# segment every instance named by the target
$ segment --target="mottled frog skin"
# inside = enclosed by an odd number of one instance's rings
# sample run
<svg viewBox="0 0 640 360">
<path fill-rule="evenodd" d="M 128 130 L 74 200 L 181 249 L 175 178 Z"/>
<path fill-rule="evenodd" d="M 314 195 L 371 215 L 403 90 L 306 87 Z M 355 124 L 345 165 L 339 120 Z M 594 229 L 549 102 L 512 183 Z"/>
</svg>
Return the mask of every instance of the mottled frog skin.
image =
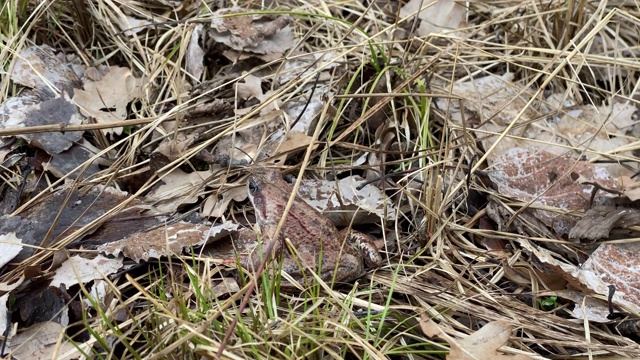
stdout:
<svg viewBox="0 0 640 360">
<path fill-rule="evenodd" d="M 319 275 L 324 282 L 348 282 L 364 275 L 366 268 L 376 268 L 381 264 L 382 259 L 372 239 L 367 235 L 351 230 L 338 231 L 333 223 L 318 211 L 296 195 L 278 236 L 274 239 L 274 233 L 278 224 L 281 219 L 293 189 L 278 172 L 266 169 L 257 169 L 249 178 L 247 184 L 248 196 L 255 209 L 257 221 L 262 230 L 262 240 L 261 251 L 266 252 L 271 242 L 276 240 L 274 253 L 279 254 L 284 250 L 281 268 L 297 281 L 304 283 L 311 278 L 311 270 Z M 247 261 L 249 268 L 257 269 L 260 261 L 268 255 L 256 250 Z M 286 247 L 284 239 L 288 239 L 295 249 L 293 253 L 298 255 L 297 261 Z"/>
</svg>

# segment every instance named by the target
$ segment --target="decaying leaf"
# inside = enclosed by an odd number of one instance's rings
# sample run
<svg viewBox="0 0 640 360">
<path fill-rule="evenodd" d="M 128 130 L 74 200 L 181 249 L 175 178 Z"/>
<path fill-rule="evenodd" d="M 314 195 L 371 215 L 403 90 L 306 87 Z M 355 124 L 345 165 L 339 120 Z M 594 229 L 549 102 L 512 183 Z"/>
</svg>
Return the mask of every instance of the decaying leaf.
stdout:
<svg viewBox="0 0 640 360">
<path fill-rule="evenodd" d="M 506 73 L 501 76 L 491 75 L 466 81 L 458 81 L 454 83 L 451 93 L 460 97 L 460 100 L 454 99 L 437 99 L 438 107 L 447 112 L 452 120 L 458 125 L 468 127 L 475 125 L 475 129 L 483 131 L 478 134 L 485 150 L 497 144 L 487 161 L 491 163 L 513 147 L 528 148 L 533 145 L 528 141 L 506 137 L 496 144 L 498 135 L 486 135 L 492 133 L 498 134 L 514 121 L 524 107 L 524 112 L 510 133 L 520 137 L 542 139 L 542 135 L 549 136 L 548 133 L 542 134 L 537 128 L 529 127 L 522 129 L 517 124 L 527 124 L 539 116 L 537 112 L 526 106 L 532 95 L 529 91 L 521 91 L 517 84 L 512 83 L 514 73 Z M 545 147 L 546 151 L 556 152 Z"/>
<path fill-rule="evenodd" d="M 68 125 L 80 125 L 82 120 L 75 105 L 71 103 L 66 93 L 55 97 L 44 99 L 27 92 L 21 96 L 8 99 L 0 108 L 0 128 L 8 128 L 43 125 L 58 125 L 62 128 Z M 57 154 L 70 148 L 74 143 L 82 138 L 83 132 L 79 131 L 69 132 L 25 133 L 17 136 L 28 141 L 35 146 L 41 148 L 51 154 Z"/>
<path fill-rule="evenodd" d="M 49 233 L 47 245 L 56 244 L 59 240 L 92 222 L 101 215 L 117 206 L 128 197 L 128 193 L 101 185 L 92 185 L 88 187 L 77 187 L 69 186 L 61 187 L 56 191 L 42 197 L 34 204 L 24 211 L 14 216 L 0 216 L 0 234 L 14 232 L 25 244 L 39 246 Z M 82 234 L 77 241 L 87 245 L 92 242 L 103 241 L 107 242 L 122 238 L 127 232 L 144 230 L 151 224 L 155 224 L 159 221 L 152 217 L 139 217 L 142 210 L 134 208 L 144 204 L 139 200 L 133 200 L 128 207 L 119 212 L 107 222 Z M 36 250 L 32 247 L 25 247 L 16 258 L 16 261 L 24 260 Z M 56 224 L 50 232 L 51 225 Z"/>
<path fill-rule="evenodd" d="M 122 240 L 102 245 L 97 249 L 108 255 L 118 256 L 122 255 L 137 262 L 144 261 L 151 259 L 158 259 L 164 256 L 180 255 L 186 249 L 193 247 L 201 247 L 208 241 L 213 241 L 218 238 L 224 236 L 225 232 L 235 228 L 238 225 L 227 223 L 213 227 L 203 225 L 184 222 L 180 222 L 164 227 L 160 227 L 149 231 L 130 234 Z"/>
<path fill-rule="evenodd" d="M 218 193 L 212 193 L 205 201 L 202 206 L 201 217 L 212 217 L 217 218 L 222 217 L 232 200 L 237 202 L 244 201 L 247 197 L 247 192 L 245 186 L 239 186 L 219 191 Z"/>
<path fill-rule="evenodd" d="M 640 224 L 640 210 L 631 208 L 608 206 L 597 206 L 587 211 L 582 218 L 575 225 L 571 230 L 569 234 L 570 239 L 576 241 L 581 240 L 592 241 L 596 241 L 605 239 L 609 239 L 609 234 L 613 228 L 626 228 Z"/>
<path fill-rule="evenodd" d="M 153 24 L 150 21 L 129 16 L 123 15 L 117 18 L 118 25 L 123 32 L 127 36 L 133 36 L 138 33 L 146 29 L 147 26 Z"/>
<path fill-rule="evenodd" d="M 587 318 L 590 322 L 609 323 L 612 321 L 608 318 L 609 312 L 609 308 L 606 301 L 591 296 L 587 296 L 579 291 L 569 290 L 556 290 L 554 291 L 546 291 L 535 294 L 539 297 L 543 297 L 556 296 L 560 298 L 572 301 L 574 305 L 573 311 L 571 313 L 575 318 L 580 319 Z"/>
<path fill-rule="evenodd" d="M 467 9 L 463 4 L 453 0 L 410 0 L 400 9 L 400 17 L 403 18 L 416 13 L 421 22 L 416 32 L 420 36 L 426 36 L 434 33 L 452 31 L 457 30 L 466 25 L 465 18 L 466 20 Z"/>
<path fill-rule="evenodd" d="M 2 248 L 2 252 L 0 255 L 0 268 L 7 264 L 9 262 L 16 256 L 19 254 L 23 247 L 22 243 L 22 239 L 17 237 L 15 232 L 7 232 L 3 233 L 0 233 L 0 247 Z"/>
<path fill-rule="evenodd" d="M 86 116 L 94 118 L 99 123 L 107 123 L 125 120 L 127 115 L 126 107 L 129 102 L 140 97 L 143 83 L 143 78 L 136 78 L 129 69 L 120 67 L 111 67 L 108 73 L 102 77 L 101 81 L 86 81 L 82 89 L 75 89 L 75 94 L 73 100 L 80 108 L 81 113 Z M 102 129 L 104 134 L 114 133 L 118 135 L 122 134 L 122 127 Z"/>
<path fill-rule="evenodd" d="M 11 73 L 11 79 L 17 83 L 38 90 L 40 99 L 47 99 L 59 96 L 63 91 L 68 94 L 73 94 L 73 89 L 81 84 L 77 74 L 73 70 L 71 64 L 67 63 L 62 53 L 56 54 L 54 49 L 46 45 L 35 45 L 22 50 Z"/>
<path fill-rule="evenodd" d="M 341 179 L 337 182 L 325 180 L 305 180 L 301 185 L 298 191 L 299 196 L 338 225 L 345 226 L 364 223 L 379 222 L 381 218 L 394 219 L 396 215 L 394 206 L 386 200 L 385 194 L 376 186 L 369 184 L 360 177 L 353 176 Z"/>
<path fill-rule="evenodd" d="M 100 157 L 94 161 L 89 163 L 88 160 L 97 154 L 100 150 L 91 144 L 90 142 L 83 138 L 73 146 L 67 150 L 57 154 L 53 154 L 49 160 L 42 163 L 43 170 L 51 172 L 54 176 L 59 177 L 68 175 L 70 179 L 75 179 L 80 176 L 80 172 L 84 170 L 83 177 L 84 179 L 100 171 L 99 165 L 108 166 L 112 163 L 104 157 Z M 87 166 L 86 170 L 82 167 L 76 172 L 72 171 L 81 165 Z"/>
<path fill-rule="evenodd" d="M 499 353 L 498 349 L 508 341 L 512 331 L 511 324 L 503 320 L 492 321 L 465 339 L 457 339 L 449 335 L 438 326 L 433 320 L 429 319 L 425 313 L 421 314 L 420 325 L 423 332 L 430 337 L 437 337 L 446 341 L 450 347 L 450 352 L 445 359 L 450 360 L 528 360 L 533 359 L 529 356 L 524 354 L 518 354 L 508 355 Z"/>
<path fill-rule="evenodd" d="M 185 58 L 186 62 L 186 69 L 196 81 L 200 79 L 204 71 L 204 66 L 203 62 L 205 53 L 199 43 L 203 33 L 204 25 L 202 24 L 198 24 L 194 26 L 194 27 L 190 37 L 189 44 Z"/>
<path fill-rule="evenodd" d="M 74 345 L 64 339 L 64 333 L 65 327 L 57 322 L 48 321 L 30 327 L 24 331 L 11 338 L 11 354 L 14 359 L 50 359 L 71 360 L 80 358 L 82 355 Z"/>
<path fill-rule="evenodd" d="M 232 15 L 247 12 L 247 10 L 240 8 L 220 9 L 215 13 L 211 25 L 210 35 L 214 40 L 227 46 L 234 50 L 245 53 L 262 54 L 279 54 L 279 57 L 286 51 L 294 46 L 294 40 L 292 29 L 288 26 L 292 20 L 289 16 L 272 15 L 262 14 Z"/>
<path fill-rule="evenodd" d="M 523 201 L 546 206 L 554 207 L 562 211 L 586 211 L 591 205 L 590 201 L 592 186 L 574 182 L 568 174 L 574 172 L 582 174 L 584 177 L 601 181 L 613 181 L 607 172 L 588 162 L 555 155 L 543 151 L 533 152 L 520 148 L 513 148 L 495 160 L 495 165 L 487 170 L 487 174 L 496 185 L 501 194 Z M 575 216 L 538 209 L 535 209 L 536 216 L 559 235 L 568 234 L 577 220 Z M 594 199 L 594 204 L 603 204 L 610 200 L 611 195 L 599 192 Z"/>
<path fill-rule="evenodd" d="M 101 279 L 118 271 L 123 265 L 123 258 L 109 258 L 99 255 L 91 259 L 76 255 L 66 260 L 56 271 L 56 275 L 52 279 L 50 285 L 57 287 L 63 284 L 68 288 L 79 283 L 86 283 L 93 280 Z"/>
<path fill-rule="evenodd" d="M 609 291 L 609 285 L 615 285 L 616 291 L 612 299 L 612 303 L 629 312 L 640 313 L 640 281 L 638 269 L 640 266 L 639 247 L 638 243 L 620 244 L 601 244 L 582 266 L 578 266 L 561 261 L 550 251 L 534 245 L 525 239 L 521 239 L 520 243 L 522 247 L 534 254 L 539 261 L 555 271 L 566 279 L 573 288 L 579 289 L 586 294 L 599 294 L 607 298 Z"/>
<path fill-rule="evenodd" d="M 204 192 L 204 182 L 215 173 L 211 170 L 203 171 L 197 171 L 190 173 L 186 173 L 178 168 L 165 175 L 161 180 L 164 184 L 152 190 L 145 198 L 146 202 L 154 205 L 156 213 L 171 213 L 176 211 L 182 205 L 195 203 Z"/>
</svg>

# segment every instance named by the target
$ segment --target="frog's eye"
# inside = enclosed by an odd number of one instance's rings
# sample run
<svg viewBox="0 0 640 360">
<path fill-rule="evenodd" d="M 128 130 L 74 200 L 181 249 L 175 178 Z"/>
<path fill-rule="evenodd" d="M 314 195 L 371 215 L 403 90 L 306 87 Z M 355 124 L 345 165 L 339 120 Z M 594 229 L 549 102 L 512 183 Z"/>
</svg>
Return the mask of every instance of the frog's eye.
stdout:
<svg viewBox="0 0 640 360">
<path fill-rule="evenodd" d="M 248 188 L 251 195 L 255 195 L 259 190 L 259 186 L 255 180 L 253 179 L 251 180 L 250 180 Z"/>
</svg>

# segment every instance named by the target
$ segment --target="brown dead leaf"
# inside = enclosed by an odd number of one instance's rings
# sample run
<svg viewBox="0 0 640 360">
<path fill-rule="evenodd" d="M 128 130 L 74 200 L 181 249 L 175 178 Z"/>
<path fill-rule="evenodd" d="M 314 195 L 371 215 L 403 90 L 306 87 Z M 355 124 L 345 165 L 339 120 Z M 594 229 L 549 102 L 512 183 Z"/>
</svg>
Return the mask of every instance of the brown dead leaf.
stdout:
<svg viewBox="0 0 640 360">
<path fill-rule="evenodd" d="M 207 198 L 202 206 L 201 217 L 211 217 L 218 218 L 223 216 L 231 201 L 239 202 L 245 200 L 247 197 L 247 192 L 245 186 L 243 185 L 219 191 L 218 193 L 213 193 Z"/>
<path fill-rule="evenodd" d="M 626 244 L 602 244 L 581 267 L 561 261 L 548 250 L 535 246 L 525 239 L 521 239 L 520 243 L 522 247 L 534 254 L 539 261 L 565 278 L 573 288 L 579 289 L 586 294 L 599 294 L 606 298 L 609 293 L 608 285 L 616 285 L 616 291 L 612 300 L 613 304 L 633 313 L 640 313 L 640 279 L 638 275 L 640 266 L 639 249 L 640 245 L 636 243 Z"/>
<path fill-rule="evenodd" d="M 487 170 L 487 174 L 493 182 L 497 185 L 499 193 L 526 202 L 533 200 L 535 204 L 554 207 L 562 211 L 585 211 L 591 206 L 590 201 L 592 190 L 592 186 L 574 182 L 568 174 L 572 172 L 578 173 L 587 178 L 604 182 L 613 181 L 607 172 L 588 162 L 557 156 L 547 152 L 539 151 L 534 153 L 521 148 L 514 148 L 495 160 L 495 165 Z M 536 209 L 535 213 L 537 217 L 559 235 L 568 234 L 577 220 L 574 216 L 544 210 Z M 611 199 L 611 195 L 599 192 L 594 199 L 594 204 L 603 204 Z"/>
<path fill-rule="evenodd" d="M 139 98 L 142 94 L 143 79 L 134 77 L 130 69 L 119 67 L 111 67 L 108 73 L 99 81 L 86 81 L 82 89 L 75 89 L 73 100 L 80 108 L 81 113 L 86 116 L 92 117 L 99 123 L 107 123 L 125 120 L 127 116 L 126 108 L 128 103 L 135 99 Z M 122 133 L 122 127 L 102 129 L 102 132 L 106 135 L 112 133 L 119 135 Z"/>
<path fill-rule="evenodd" d="M 128 197 L 128 193 L 100 185 L 93 185 L 86 187 L 62 186 L 54 192 L 41 197 L 38 201 L 17 215 L 0 217 L 0 234 L 14 232 L 25 244 L 39 246 L 49 233 L 47 245 L 52 245 L 64 237 L 78 230 L 121 203 Z M 129 203 L 132 207 L 124 209 L 97 229 L 92 229 L 81 235 L 78 241 L 87 244 L 87 237 L 92 237 L 91 242 L 99 238 L 108 241 L 121 238 L 127 229 L 127 221 L 135 222 L 135 229 L 140 230 L 146 228 L 145 221 L 158 222 L 153 218 L 143 218 L 139 216 L 142 210 L 133 208 L 144 204 L 137 199 Z M 32 247 L 25 247 L 16 258 L 16 261 L 24 260 L 36 250 Z"/>
<path fill-rule="evenodd" d="M 257 54 L 282 54 L 295 45 L 292 29 L 288 26 L 291 22 L 292 18 L 288 16 L 257 14 L 234 16 L 227 15 L 238 13 L 249 12 L 245 9 L 235 7 L 231 9 L 222 9 L 217 11 L 214 15 L 209 33 L 214 40 L 227 46 L 234 50 L 242 52 Z"/>
<path fill-rule="evenodd" d="M 580 240 L 593 241 L 608 239 L 610 233 L 613 228 L 626 228 L 640 224 L 640 210 L 631 208 L 611 206 L 597 206 L 587 211 L 582 218 L 575 225 L 571 230 L 569 234 L 569 239 L 576 241 Z"/>
<path fill-rule="evenodd" d="M 108 255 L 118 256 L 122 255 L 137 262 L 144 261 L 151 259 L 158 259 L 164 256 L 180 255 L 187 248 L 201 246 L 205 244 L 210 237 L 210 227 L 205 225 L 180 222 L 165 227 L 161 227 L 144 232 L 129 234 L 124 239 L 99 246 L 97 250 L 103 252 Z"/>
<path fill-rule="evenodd" d="M 445 359 L 450 360 L 529 360 L 533 358 L 523 354 L 519 354 L 507 355 L 499 353 L 498 349 L 508 341 L 512 331 L 512 327 L 507 321 L 499 320 L 490 322 L 467 338 L 459 340 L 449 335 L 424 313 L 421 314 L 420 325 L 423 332 L 430 337 L 437 337 L 446 341 L 450 347 L 450 352 Z"/>
<path fill-rule="evenodd" d="M 640 182 L 636 181 L 630 177 L 626 176 L 622 176 L 617 178 L 615 182 L 618 188 L 622 190 L 622 194 L 628 198 L 632 202 L 640 199 Z"/>
</svg>

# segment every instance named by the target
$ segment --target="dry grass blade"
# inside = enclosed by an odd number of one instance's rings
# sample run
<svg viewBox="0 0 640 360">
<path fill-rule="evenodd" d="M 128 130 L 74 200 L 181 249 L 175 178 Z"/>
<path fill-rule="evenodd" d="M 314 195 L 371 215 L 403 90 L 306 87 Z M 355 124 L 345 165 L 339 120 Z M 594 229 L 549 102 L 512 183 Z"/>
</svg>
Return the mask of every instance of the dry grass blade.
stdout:
<svg viewBox="0 0 640 360">
<path fill-rule="evenodd" d="M 0 138 L 0 244 L 28 249 L 2 263 L 0 309 L 10 338 L 35 324 L 67 316 L 66 331 L 46 349 L 100 359 L 303 358 L 323 359 L 364 358 L 440 359 L 449 348 L 420 330 L 430 318 L 453 349 L 486 325 L 498 321 L 509 340 L 491 352 L 509 358 L 640 357 L 637 309 L 632 288 L 608 294 L 576 278 L 598 245 L 569 241 L 569 229 L 593 204 L 613 195 L 584 192 L 586 182 L 625 198 L 636 184 L 639 127 L 637 123 L 640 19 L 636 5 L 620 1 L 486 1 L 451 7 L 452 26 L 435 21 L 428 26 L 441 32 L 424 35 L 424 12 L 405 16 L 404 3 L 384 1 L 319 2 L 280 0 L 267 3 L 241 2 L 231 9 L 216 1 L 57 1 L 7 0 L 0 5 Z M 294 293 L 280 285 L 299 281 L 271 265 L 250 274 L 239 265 L 257 238 L 252 229 L 257 217 L 246 198 L 246 176 L 259 166 L 299 174 L 292 188 L 319 193 L 332 185 L 325 209 L 333 222 L 378 236 L 384 264 L 350 284 L 331 284 L 315 273 Z M 157 233 L 163 238 L 142 257 L 123 247 L 114 257 L 125 257 L 121 272 L 65 288 L 48 286 L 61 262 L 73 255 L 89 258 L 106 251 L 101 245 L 126 239 L 136 233 L 138 251 Z M 31 65 L 33 85 L 18 76 L 16 63 L 34 61 L 24 55 L 25 49 L 51 47 L 56 63 L 78 75 L 72 87 L 48 76 L 56 71 Z M 210 227 L 202 242 L 193 241 L 172 251 L 175 225 Z M 53 294 L 64 309 L 42 317 L 28 311 L 30 300 Z M 47 104 L 65 101 L 77 108 L 83 123 L 73 123 Z M 63 150 L 51 152 L 43 139 L 66 138 L 70 134 L 83 134 Z M 94 88 L 97 110 L 81 104 L 73 94 Z M 598 321 L 581 315 L 594 308 L 622 318 Z M 638 228 L 632 224 L 612 236 L 631 244 Z M 118 86 L 100 87 L 116 67 L 123 74 Z M 455 2 L 440 0 L 412 4 L 421 11 Z M 3 349 L 17 357 L 29 344 Z M 207 243 L 212 238 L 228 240 L 228 248 Z M 39 120 L 18 122 L 37 111 Z M 244 240 L 239 229 L 249 229 L 251 241 Z M 606 171 L 609 183 L 595 176 Z M 473 349 L 463 348 L 460 353 L 473 355 Z M 629 188 L 616 188 L 623 178 Z M 299 199 L 292 194 L 288 206 Z"/>
</svg>

